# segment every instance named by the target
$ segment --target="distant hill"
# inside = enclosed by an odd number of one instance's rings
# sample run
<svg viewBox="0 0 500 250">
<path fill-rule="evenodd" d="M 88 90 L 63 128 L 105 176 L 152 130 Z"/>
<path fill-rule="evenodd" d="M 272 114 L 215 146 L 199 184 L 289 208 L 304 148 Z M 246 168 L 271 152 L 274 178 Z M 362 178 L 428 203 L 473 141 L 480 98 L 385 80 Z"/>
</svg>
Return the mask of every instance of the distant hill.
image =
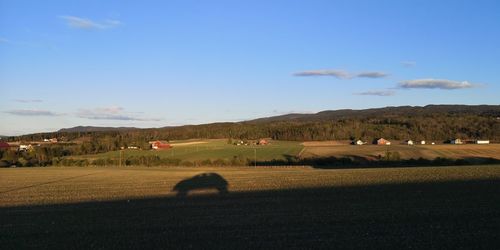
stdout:
<svg viewBox="0 0 500 250">
<path fill-rule="evenodd" d="M 66 139 L 70 141 L 83 137 L 91 138 L 92 144 L 83 152 L 94 152 L 111 150 L 120 145 L 132 144 L 147 147 L 147 142 L 153 140 L 174 140 L 199 138 L 214 139 L 228 138 L 245 139 L 271 138 L 277 140 L 299 141 L 346 140 L 357 138 L 367 141 L 382 137 L 394 140 L 403 140 L 407 139 L 445 141 L 453 138 L 476 139 L 488 139 L 494 142 L 500 142 L 500 105 L 428 105 L 423 107 L 417 106 L 408 106 L 390 107 L 356 110 L 349 109 L 324 111 L 313 114 L 290 114 L 239 122 L 222 122 L 208 124 L 155 128 L 113 127 L 100 127 L 82 126 L 66 129 L 62 129 L 53 133 L 42 133 L 26 135 L 14 138 L 11 140 L 41 140 L 50 136 Z"/>
<path fill-rule="evenodd" d="M 140 128 L 130 127 L 107 127 L 87 126 L 78 126 L 76 127 L 68 128 L 64 128 L 57 131 L 59 133 L 66 133 L 85 132 L 100 132 L 117 131 L 121 131 L 136 130 Z"/>
<path fill-rule="evenodd" d="M 500 117 L 500 105 L 428 105 L 423 107 L 419 106 L 406 106 L 390 107 L 367 109 L 357 110 L 347 109 L 322 111 L 314 114 L 301 114 L 297 113 L 263 118 L 247 121 L 249 123 L 262 123 L 282 121 L 321 121 L 341 119 L 363 118 L 382 117 L 393 116 L 391 117 L 404 116 L 423 116 L 440 114 L 459 115 L 457 114 L 470 115 L 478 115 L 495 116 Z"/>
</svg>

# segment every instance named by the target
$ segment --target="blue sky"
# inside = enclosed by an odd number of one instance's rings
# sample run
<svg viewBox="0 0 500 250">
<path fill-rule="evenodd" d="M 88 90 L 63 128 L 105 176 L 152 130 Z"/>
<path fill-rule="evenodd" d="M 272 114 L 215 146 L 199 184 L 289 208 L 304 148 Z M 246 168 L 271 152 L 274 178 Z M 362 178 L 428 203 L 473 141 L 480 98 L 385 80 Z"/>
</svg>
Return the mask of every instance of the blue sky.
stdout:
<svg viewBox="0 0 500 250">
<path fill-rule="evenodd" d="M 388 106 L 442 104 L 499 104 L 500 82 L 500 1 L 269 1 L 48 1 L 0 0 L 0 111 L 1 115 L 0 134 L 11 135 L 55 130 L 79 125 L 154 127 L 222 121 L 237 121 L 292 112 L 316 112 L 324 110 L 349 108 L 356 109 Z"/>
</svg>

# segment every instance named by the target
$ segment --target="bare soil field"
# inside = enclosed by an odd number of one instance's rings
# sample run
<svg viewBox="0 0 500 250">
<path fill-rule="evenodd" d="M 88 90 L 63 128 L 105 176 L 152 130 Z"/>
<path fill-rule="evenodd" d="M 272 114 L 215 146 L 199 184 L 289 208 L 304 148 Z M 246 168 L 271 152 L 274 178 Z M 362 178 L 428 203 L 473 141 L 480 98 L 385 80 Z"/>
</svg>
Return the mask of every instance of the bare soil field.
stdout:
<svg viewBox="0 0 500 250">
<path fill-rule="evenodd" d="M 421 157 L 427 159 L 433 159 L 437 157 L 457 159 L 472 157 L 479 157 L 500 159 L 500 144 L 478 145 L 474 144 L 458 145 L 444 144 L 446 145 L 416 145 L 412 146 L 404 145 L 392 145 L 388 146 L 368 145 L 357 146 L 351 145 L 338 145 L 329 147 L 323 146 L 306 146 L 299 156 L 304 158 L 311 157 L 326 157 L 330 156 L 341 157 L 352 157 L 350 156 L 363 157 L 369 159 L 375 159 L 379 156 L 384 156 L 388 151 L 393 152 L 398 152 L 402 160 L 412 158 L 417 159 Z"/>
<path fill-rule="evenodd" d="M 474 248 L 495 249 L 500 243 L 500 165 L 480 166 L 325 170 L 304 168 L 40 168 L 0 169 L 0 244 L 3 249 L 35 248 L 40 249 L 69 248 L 73 249 L 118 248 L 134 249 L 141 248 L 239 248 L 376 248 L 467 249 Z"/>
</svg>

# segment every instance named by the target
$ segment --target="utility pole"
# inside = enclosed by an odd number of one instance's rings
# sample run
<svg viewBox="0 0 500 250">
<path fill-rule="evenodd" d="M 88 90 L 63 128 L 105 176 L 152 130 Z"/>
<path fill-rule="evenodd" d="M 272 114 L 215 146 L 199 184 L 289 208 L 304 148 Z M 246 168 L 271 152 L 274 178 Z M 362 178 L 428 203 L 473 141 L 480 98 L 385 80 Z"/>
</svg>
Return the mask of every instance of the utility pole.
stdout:
<svg viewBox="0 0 500 250">
<path fill-rule="evenodd" d="M 119 166 L 120 168 L 122 165 L 122 150 L 120 150 Z"/>
<path fill-rule="evenodd" d="M 254 166 L 256 169 L 257 161 L 257 157 L 256 148 L 254 148 Z"/>
</svg>

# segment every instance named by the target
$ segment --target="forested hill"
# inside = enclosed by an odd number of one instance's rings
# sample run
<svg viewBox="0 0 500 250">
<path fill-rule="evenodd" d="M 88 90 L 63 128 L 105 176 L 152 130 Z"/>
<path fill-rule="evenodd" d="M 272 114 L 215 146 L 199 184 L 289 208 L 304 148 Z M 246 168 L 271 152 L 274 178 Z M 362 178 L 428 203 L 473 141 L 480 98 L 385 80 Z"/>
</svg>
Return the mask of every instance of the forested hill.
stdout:
<svg viewBox="0 0 500 250">
<path fill-rule="evenodd" d="M 311 114 L 301 114 L 297 113 L 256 119 L 247 122 L 262 123 L 280 121 L 325 121 L 339 119 L 365 118 L 388 117 L 401 117 L 411 115 L 416 117 L 423 116 L 431 116 L 436 114 L 449 115 L 472 115 L 500 117 L 500 105 L 477 105 L 473 106 L 469 105 L 428 105 L 423 107 L 415 106 L 406 106 L 390 107 L 356 110 L 349 109 L 333 110 L 329 110 Z"/>
<path fill-rule="evenodd" d="M 347 110 L 325 111 L 314 114 L 294 114 L 233 123 L 219 123 L 173 127 L 142 129 L 131 128 L 98 130 L 95 126 L 91 131 L 78 129 L 61 131 L 52 133 L 41 133 L 12 138 L 8 140 L 17 140 L 34 141 L 49 137 L 63 138 L 70 142 L 77 139 L 81 142 L 96 144 L 91 148 L 103 148 L 95 151 L 104 151 L 131 144 L 145 146 L 149 140 L 168 140 L 202 138 L 235 138 L 246 139 L 269 138 L 280 140 L 342 140 L 358 138 L 368 141 L 380 137 L 397 140 L 411 139 L 416 140 L 433 140 L 440 141 L 453 138 L 476 139 L 488 139 L 493 141 L 500 142 L 500 105 L 480 105 L 476 106 L 460 105 L 429 105 L 424 107 L 412 107 L 408 106 L 358 110 Z"/>
<path fill-rule="evenodd" d="M 115 131 L 122 131 L 135 130 L 139 128 L 129 127 L 106 127 L 86 126 L 78 126 L 76 127 L 68 128 L 64 128 L 57 131 L 57 132 L 62 133 L 84 132 L 96 132 Z"/>
</svg>

